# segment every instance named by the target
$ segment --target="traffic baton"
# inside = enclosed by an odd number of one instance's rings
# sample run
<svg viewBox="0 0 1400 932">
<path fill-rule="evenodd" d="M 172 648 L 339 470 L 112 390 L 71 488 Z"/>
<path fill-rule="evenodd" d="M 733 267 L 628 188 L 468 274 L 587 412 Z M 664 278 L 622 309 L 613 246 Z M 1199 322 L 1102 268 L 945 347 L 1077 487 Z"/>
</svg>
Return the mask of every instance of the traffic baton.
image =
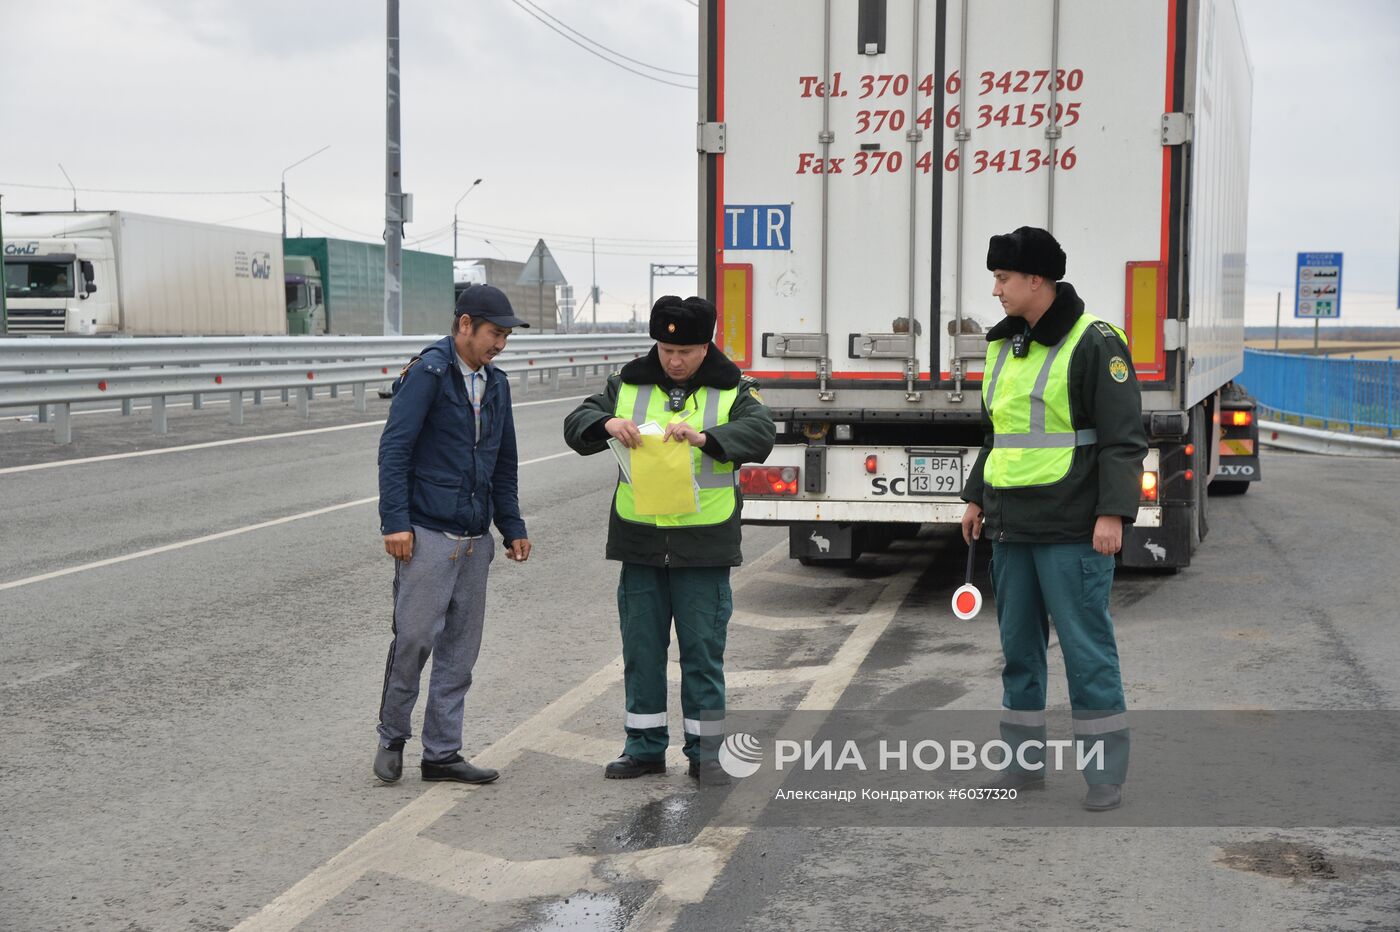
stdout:
<svg viewBox="0 0 1400 932">
<path fill-rule="evenodd" d="M 952 610 L 956 617 L 965 621 L 974 619 L 979 613 L 982 607 L 983 599 L 979 589 L 972 584 L 976 542 L 975 537 L 969 545 L 965 578 L 965 583 L 954 592 L 951 602 Z"/>
</svg>

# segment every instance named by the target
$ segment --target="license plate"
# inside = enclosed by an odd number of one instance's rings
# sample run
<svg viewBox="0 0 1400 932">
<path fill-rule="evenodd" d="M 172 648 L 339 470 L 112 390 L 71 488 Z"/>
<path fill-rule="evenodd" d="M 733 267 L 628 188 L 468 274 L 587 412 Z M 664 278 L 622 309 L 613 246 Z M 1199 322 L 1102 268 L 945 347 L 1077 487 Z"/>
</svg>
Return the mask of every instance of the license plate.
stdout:
<svg viewBox="0 0 1400 932">
<path fill-rule="evenodd" d="M 962 456 L 958 453 L 928 452 L 910 452 L 908 462 L 908 495 L 959 495 L 963 488 Z"/>
</svg>

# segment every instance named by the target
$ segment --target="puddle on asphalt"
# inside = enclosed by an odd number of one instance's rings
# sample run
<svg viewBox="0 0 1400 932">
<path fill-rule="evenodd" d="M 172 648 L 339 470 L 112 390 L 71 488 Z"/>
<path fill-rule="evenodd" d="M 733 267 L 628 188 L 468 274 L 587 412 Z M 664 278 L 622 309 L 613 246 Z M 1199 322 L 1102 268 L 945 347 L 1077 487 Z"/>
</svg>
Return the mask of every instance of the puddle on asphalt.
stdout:
<svg viewBox="0 0 1400 932">
<path fill-rule="evenodd" d="M 626 928 L 640 907 L 641 901 L 637 897 L 579 892 L 569 897 L 542 904 L 539 908 L 540 918 L 525 928 L 533 932 L 552 932 L 556 930 L 595 930 L 599 932 L 618 932 Z"/>
<path fill-rule="evenodd" d="M 706 816 L 696 811 L 697 794 L 673 794 L 641 805 L 620 825 L 615 825 L 598 835 L 596 849 L 600 852 L 616 852 L 644 850 L 688 843 L 693 840 L 707 820 Z"/>
</svg>

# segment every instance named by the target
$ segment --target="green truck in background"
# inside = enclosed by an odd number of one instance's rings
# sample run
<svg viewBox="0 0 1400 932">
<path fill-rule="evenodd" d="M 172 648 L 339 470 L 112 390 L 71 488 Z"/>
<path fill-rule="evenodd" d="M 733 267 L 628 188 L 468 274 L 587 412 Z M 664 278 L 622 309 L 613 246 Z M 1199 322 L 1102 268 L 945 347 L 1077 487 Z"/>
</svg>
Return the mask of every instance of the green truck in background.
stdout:
<svg viewBox="0 0 1400 932">
<path fill-rule="evenodd" d="M 333 334 L 382 335 L 384 310 L 384 245 L 329 238 L 298 237 L 285 239 L 283 248 L 285 267 L 288 325 L 289 334 Z M 453 264 L 450 256 L 404 250 L 402 264 L 402 328 L 404 334 L 445 334 L 450 330 L 454 304 Z"/>
</svg>

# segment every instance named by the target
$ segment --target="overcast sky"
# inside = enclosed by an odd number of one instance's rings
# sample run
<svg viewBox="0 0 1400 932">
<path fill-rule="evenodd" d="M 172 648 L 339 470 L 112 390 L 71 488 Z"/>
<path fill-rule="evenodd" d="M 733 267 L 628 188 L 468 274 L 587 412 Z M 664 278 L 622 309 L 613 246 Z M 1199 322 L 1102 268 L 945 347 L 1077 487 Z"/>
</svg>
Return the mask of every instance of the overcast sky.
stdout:
<svg viewBox="0 0 1400 932">
<path fill-rule="evenodd" d="M 284 168 L 325 145 L 331 148 L 287 172 L 290 232 L 378 241 L 384 224 L 384 0 L 71 0 L 62 4 L 0 0 L 0 187 L 5 209 L 66 209 L 73 201 L 57 163 L 69 171 L 82 208 L 118 208 L 274 230 L 280 226 L 277 191 Z M 629 58 L 668 70 L 644 79 L 583 51 L 511 0 L 402 0 L 404 186 L 417 200 L 407 242 L 430 251 L 451 254 L 453 204 L 481 178 L 460 206 L 460 255 L 525 258 L 537 237 L 544 236 L 582 298 L 592 274 L 588 240 L 595 237 L 604 318 L 646 314 L 649 262 L 694 263 L 696 92 L 660 82 L 695 85 L 698 12 L 692 0 L 533 0 L 536 9 Z M 1252 322 L 1272 321 L 1273 293 L 1283 289 L 1287 314 L 1297 250 L 1345 251 L 1343 323 L 1394 323 L 1400 238 L 1400 54 L 1400 4 L 1392 0 L 1241 0 L 1255 76 L 1248 271 Z M 695 290 L 694 280 L 661 279 L 656 292 Z M 104 193 L 98 189 L 197 192 L 202 194 Z"/>
</svg>

